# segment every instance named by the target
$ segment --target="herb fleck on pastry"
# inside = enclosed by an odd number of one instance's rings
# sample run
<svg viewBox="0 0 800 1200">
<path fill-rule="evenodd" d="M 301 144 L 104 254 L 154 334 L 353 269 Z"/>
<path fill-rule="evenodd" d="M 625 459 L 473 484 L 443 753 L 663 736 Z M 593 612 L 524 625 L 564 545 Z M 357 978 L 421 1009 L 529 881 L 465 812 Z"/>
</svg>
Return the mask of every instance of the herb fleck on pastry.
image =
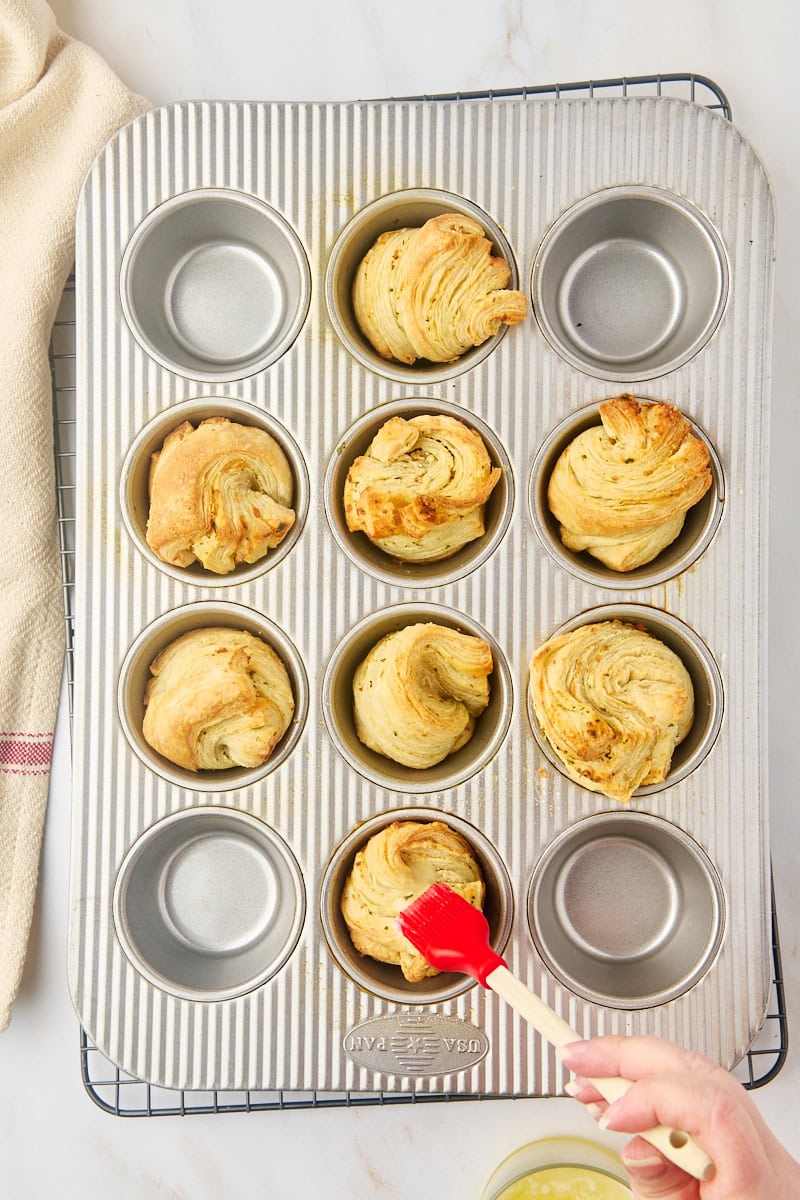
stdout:
<svg viewBox="0 0 800 1200">
<path fill-rule="evenodd" d="M 480 868 L 467 842 L 457 831 L 440 821 L 426 822 L 403 821 L 393 823 L 372 836 L 357 854 L 341 896 L 341 911 L 356 950 L 379 961 L 400 966 L 404 977 L 413 984 L 439 973 L 396 928 L 394 922 L 400 912 L 434 883 L 444 882 L 476 908 L 483 909 L 485 887 Z"/>
<path fill-rule="evenodd" d="M 583 431 L 566 447 L 556 463 L 549 482 L 547 496 L 550 509 L 559 522 L 561 540 L 570 551 L 586 551 L 615 571 L 626 572 L 650 562 L 677 538 L 683 527 L 687 511 L 705 495 L 712 482 L 708 448 L 691 430 L 690 423 L 676 407 L 663 403 L 641 403 L 627 394 L 600 404 L 601 425 Z"/>
<path fill-rule="evenodd" d="M 211 417 L 194 428 L 188 420 L 167 436 L 160 451 L 153 455 L 149 481 L 150 505 L 146 536 L 147 543 L 162 560 L 184 568 L 199 560 L 207 570 L 223 575 L 233 570 L 240 562 L 253 563 L 264 557 L 269 549 L 278 546 L 294 524 L 292 471 L 281 446 L 266 430 L 233 422 L 224 417 Z"/>
<path fill-rule="evenodd" d="M 360 329 L 382 357 L 410 365 L 419 359 L 435 362 L 451 362 L 496 334 L 502 325 L 520 323 L 526 315 L 526 300 L 521 292 L 505 288 L 512 274 L 507 260 L 492 254 L 492 244 L 474 218 L 456 213 L 444 213 L 428 220 L 422 227 L 393 230 L 380 235 L 357 268 L 353 286 L 354 313 Z"/>
<path fill-rule="evenodd" d="M 626 803 L 637 788 L 666 780 L 675 747 L 686 737 L 694 718 L 694 697 L 692 681 L 681 659 L 657 638 L 632 625 L 615 620 L 584 625 L 550 639 L 537 650 L 530 665 L 530 685 L 533 710 L 543 734 L 573 780 L 588 789 Z"/>
<path fill-rule="evenodd" d="M 493 465 L 481 436 L 461 421 L 448 415 L 426 414 L 406 419 L 394 416 L 383 424 L 364 454 L 356 458 L 348 472 L 344 490 L 344 509 L 349 531 L 363 531 L 374 544 L 394 558 L 412 562 L 431 562 L 447 558 L 484 533 L 484 506 L 502 473 Z"/>
<path fill-rule="evenodd" d="M 492 649 L 484 639 L 433 623 L 422 623 L 403 628 L 380 639 L 356 669 L 353 681 L 355 726 L 358 737 L 369 748 L 398 763 L 418 769 L 432 767 L 464 746 L 473 736 L 476 720 L 489 704 L 489 677 L 493 668 Z"/>
<path fill-rule="evenodd" d="M 256 768 L 268 759 L 292 721 L 295 703 L 287 670 L 278 655 L 263 640 L 248 632 L 224 627 L 211 627 L 190 631 L 169 644 L 150 665 L 152 677 L 145 691 L 144 738 L 154 749 L 175 764 L 191 771 L 228 769 L 236 766 Z"/>
</svg>

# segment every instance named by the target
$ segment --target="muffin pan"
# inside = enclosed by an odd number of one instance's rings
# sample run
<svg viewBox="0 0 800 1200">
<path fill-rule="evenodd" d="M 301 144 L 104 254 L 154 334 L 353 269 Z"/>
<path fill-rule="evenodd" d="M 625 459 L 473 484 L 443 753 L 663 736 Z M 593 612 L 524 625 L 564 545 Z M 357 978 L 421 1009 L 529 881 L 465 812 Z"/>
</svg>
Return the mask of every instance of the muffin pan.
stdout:
<svg viewBox="0 0 800 1200">
<path fill-rule="evenodd" d="M 544 237 L 534 265 L 532 288 L 536 317 L 547 339 L 568 362 L 592 375 L 611 380 L 643 380 L 665 374 L 692 358 L 712 335 L 722 315 L 728 292 L 728 270 L 724 246 L 711 222 L 698 208 L 676 195 L 657 188 L 626 186 L 610 188 L 583 198 L 558 219 Z"/>
<path fill-rule="evenodd" d="M 676 826 L 644 813 L 619 811 L 586 818 L 564 831 L 549 846 L 534 870 L 528 904 L 529 923 L 536 948 L 554 975 L 572 991 L 595 1003 L 626 1009 L 663 1004 L 687 991 L 705 972 L 720 946 L 724 927 L 724 898 L 719 877 L 702 849 Z"/>
<path fill-rule="evenodd" d="M 161 990 L 198 1001 L 224 1000 L 251 990 L 273 976 L 292 952 L 304 921 L 305 897 L 300 869 L 287 845 L 263 823 L 246 813 L 217 807 L 197 807 L 173 814 L 152 826 L 132 846 L 117 876 L 113 902 L 115 927 L 123 949 L 137 970 Z"/>
<path fill-rule="evenodd" d="M 225 380 L 253 374 L 280 358 L 297 335 L 307 313 L 310 291 L 310 270 L 297 233 L 278 212 L 251 196 L 227 189 L 199 189 L 166 200 L 139 225 L 127 247 L 121 270 L 121 299 L 126 322 L 145 350 L 166 368 L 198 380 Z"/>
<path fill-rule="evenodd" d="M 440 976 L 418 985 L 354 952 L 337 906 L 347 867 L 370 832 L 397 818 L 449 821 L 468 839 L 485 871 L 491 937 L 513 970 L 583 1033 L 641 1031 L 672 1037 L 731 1067 L 745 1052 L 764 1018 L 769 982 L 768 806 L 765 785 L 765 480 L 773 222 L 770 188 L 754 152 L 720 116 L 675 99 L 319 103 L 184 103 L 143 115 L 112 139 L 87 177 L 78 215 L 78 441 L 74 800 L 69 971 L 75 1007 L 94 1044 L 131 1075 L 168 1087 L 539 1095 L 557 1090 L 565 1076 L 550 1049 L 494 997 L 464 977 Z M 558 629 L 614 617 L 644 626 L 680 654 L 696 686 L 697 716 L 664 784 L 641 789 L 625 807 L 570 782 L 539 735 L 526 698 L 533 650 Z M 563 548 L 545 502 L 546 478 L 566 440 L 597 420 L 599 403 L 623 391 L 677 405 L 710 447 L 713 485 L 674 544 L 648 566 L 623 577 Z M 530 303 L 528 318 L 450 364 L 390 364 L 372 352 L 355 325 L 349 293 L 358 260 L 378 234 L 452 209 L 478 217 Z M 222 576 L 162 564 L 145 544 L 149 458 L 176 425 L 218 415 L 264 427 L 281 443 L 294 472 L 296 526 L 264 560 Z M 141 736 L 143 697 L 152 657 L 175 636 L 210 623 L 249 630 L 266 639 L 287 666 L 297 704 L 292 724 L 262 769 L 192 773 L 156 756 Z M 348 467 L 388 416 L 428 412 L 453 414 L 479 432 L 503 477 L 487 503 L 485 536 L 435 565 L 397 564 L 345 525 L 341 494 Z M 488 639 L 494 656 L 490 703 L 468 745 L 439 766 L 415 773 L 365 749 L 355 735 L 349 689 L 356 663 L 386 631 L 431 619 Z"/>
</svg>

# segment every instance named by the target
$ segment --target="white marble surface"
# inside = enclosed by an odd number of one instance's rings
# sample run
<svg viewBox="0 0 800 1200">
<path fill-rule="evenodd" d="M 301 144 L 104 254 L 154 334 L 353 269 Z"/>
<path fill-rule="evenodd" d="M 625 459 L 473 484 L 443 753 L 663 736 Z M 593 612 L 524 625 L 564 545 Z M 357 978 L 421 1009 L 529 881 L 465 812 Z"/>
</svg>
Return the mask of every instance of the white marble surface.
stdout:
<svg viewBox="0 0 800 1200">
<path fill-rule="evenodd" d="M 157 103 L 183 98 L 344 99 L 519 85 L 689 69 L 715 78 L 732 100 L 734 119 L 762 156 L 775 188 L 778 218 L 771 472 L 770 633 L 770 781 L 774 864 L 791 1030 L 800 1018 L 800 871 L 800 809 L 794 792 L 800 764 L 800 739 L 796 733 L 798 654 L 793 625 L 800 591 L 796 449 L 800 422 L 800 206 L 798 72 L 800 9 L 794 0 L 675 0 L 667 7 L 627 0 L 510 0 L 492 5 L 465 0 L 457 6 L 429 0 L 407 0 L 400 6 L 362 0 L 284 5 L 254 0 L 52 0 L 62 27 L 98 48 L 129 85 Z M 62 704 L 39 897 L 28 965 L 11 1027 L 0 1038 L 0 1176 L 3 1195 L 12 1200 L 33 1197 L 200 1200 L 315 1197 L 478 1197 L 485 1178 L 504 1155 L 530 1139 L 557 1132 L 595 1136 L 591 1121 L 570 1101 L 526 1101 L 139 1120 L 120 1120 L 100 1112 L 84 1094 L 79 1076 L 77 1023 L 67 991 L 65 964 L 69 815 L 69 756 L 66 711 Z M 787 1146 L 800 1158 L 800 1058 L 792 1052 L 777 1080 L 755 1094 L 756 1102 Z"/>
</svg>

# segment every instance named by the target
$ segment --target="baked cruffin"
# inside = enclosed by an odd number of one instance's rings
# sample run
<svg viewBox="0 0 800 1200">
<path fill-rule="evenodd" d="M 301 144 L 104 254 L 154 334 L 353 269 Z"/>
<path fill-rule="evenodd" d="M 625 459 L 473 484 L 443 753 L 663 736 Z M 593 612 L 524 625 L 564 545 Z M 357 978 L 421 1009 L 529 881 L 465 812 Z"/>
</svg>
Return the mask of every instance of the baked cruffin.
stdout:
<svg viewBox="0 0 800 1200">
<path fill-rule="evenodd" d="M 152 677 L 145 692 L 144 738 L 155 750 L 175 764 L 191 771 L 221 770 L 237 766 L 255 769 L 267 760 L 292 721 L 295 704 L 288 672 L 278 655 L 262 639 L 248 632 L 225 627 L 195 629 L 177 638 L 158 654 L 150 668 Z"/>
<path fill-rule="evenodd" d="M 451 362 L 496 334 L 502 325 L 520 323 L 526 315 L 526 298 L 521 292 L 506 289 L 512 271 L 505 259 L 492 255 L 492 244 L 477 220 L 450 211 L 429 219 L 421 227 L 396 229 L 381 234 L 358 265 L 352 289 L 354 312 L 360 330 L 383 358 L 407 364 L 423 359 L 432 362 Z"/>
<path fill-rule="evenodd" d="M 399 965 L 406 980 L 414 984 L 439 973 L 394 926 L 400 912 L 434 883 L 444 882 L 476 908 L 483 909 L 485 886 L 480 868 L 464 838 L 444 822 L 397 821 L 376 833 L 357 854 L 341 895 L 341 911 L 356 950 L 381 962 Z"/>
<path fill-rule="evenodd" d="M 694 713 L 693 683 L 681 659 L 657 638 L 633 625 L 614 620 L 584 625 L 551 638 L 534 653 L 530 670 L 531 702 L 541 731 L 572 779 L 586 788 L 627 804 L 638 787 L 665 781 L 675 748 L 684 738 L 692 725 Z"/>
<path fill-rule="evenodd" d="M 562 543 L 572 551 L 586 551 L 615 571 L 626 572 L 650 562 L 681 533 L 687 511 L 700 500 L 712 484 L 709 449 L 692 431 L 689 421 L 677 408 L 665 403 L 642 403 L 625 393 L 598 406 L 602 424 L 581 432 L 562 452 L 551 475 L 547 492 L 548 506 L 559 523 Z"/>
<path fill-rule="evenodd" d="M 145 540 L 161 560 L 184 568 L 199 560 L 207 570 L 226 575 L 240 563 L 255 563 L 281 542 L 294 524 L 295 514 L 292 508 L 293 479 L 289 461 L 278 443 L 266 430 L 233 422 L 224 417 L 211 417 L 194 426 L 187 420 L 168 435 L 159 451 L 153 454 L 149 482 L 150 507 Z"/>
<path fill-rule="evenodd" d="M 393 558 L 411 562 L 432 562 L 446 558 L 484 533 L 484 507 L 502 472 L 493 465 L 481 436 L 458 419 L 442 414 L 423 414 L 406 419 L 394 416 L 383 424 L 363 455 L 356 458 L 348 472 L 344 489 L 344 510 L 349 531 L 363 531 L 371 542 Z"/>
<path fill-rule="evenodd" d="M 353 680 L 355 729 L 358 737 L 367 747 L 402 765 L 422 769 L 434 766 L 464 746 L 473 735 L 476 719 L 489 704 L 489 677 L 493 668 L 492 649 L 485 640 L 435 623 L 419 623 L 381 637 L 356 669 Z"/>
</svg>

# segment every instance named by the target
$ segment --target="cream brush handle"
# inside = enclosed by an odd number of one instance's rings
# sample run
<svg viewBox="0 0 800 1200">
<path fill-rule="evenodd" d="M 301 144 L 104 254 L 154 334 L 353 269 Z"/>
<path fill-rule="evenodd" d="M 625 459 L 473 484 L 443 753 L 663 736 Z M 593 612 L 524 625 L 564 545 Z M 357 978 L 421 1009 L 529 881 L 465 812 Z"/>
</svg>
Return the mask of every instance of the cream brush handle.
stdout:
<svg viewBox="0 0 800 1200">
<path fill-rule="evenodd" d="M 498 966 L 486 976 L 486 986 L 495 992 L 531 1024 L 543 1038 L 559 1049 L 574 1041 L 579 1040 L 579 1036 L 568 1023 L 532 992 L 504 966 Z M 698 1180 L 707 1181 L 714 1177 L 715 1169 L 713 1161 L 687 1133 L 660 1125 L 638 1134 L 660 1151 L 662 1155 Z M 610 1103 L 622 1097 L 631 1085 L 631 1081 L 617 1077 L 592 1078 L 592 1083 L 599 1093 Z"/>
</svg>

